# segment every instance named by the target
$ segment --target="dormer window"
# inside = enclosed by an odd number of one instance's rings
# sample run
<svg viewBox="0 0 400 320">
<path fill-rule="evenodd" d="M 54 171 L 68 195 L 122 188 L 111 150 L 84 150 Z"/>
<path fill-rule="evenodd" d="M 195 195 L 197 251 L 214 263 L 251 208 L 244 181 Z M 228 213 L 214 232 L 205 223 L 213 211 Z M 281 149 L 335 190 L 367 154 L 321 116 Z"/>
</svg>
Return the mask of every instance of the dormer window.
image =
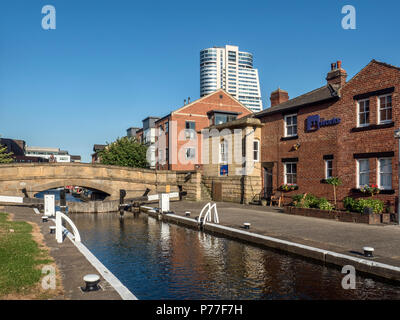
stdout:
<svg viewBox="0 0 400 320">
<path fill-rule="evenodd" d="M 239 113 L 235 112 L 226 111 L 212 110 L 213 111 L 209 111 L 207 114 L 210 120 L 210 125 L 217 125 L 236 120 Z"/>
</svg>

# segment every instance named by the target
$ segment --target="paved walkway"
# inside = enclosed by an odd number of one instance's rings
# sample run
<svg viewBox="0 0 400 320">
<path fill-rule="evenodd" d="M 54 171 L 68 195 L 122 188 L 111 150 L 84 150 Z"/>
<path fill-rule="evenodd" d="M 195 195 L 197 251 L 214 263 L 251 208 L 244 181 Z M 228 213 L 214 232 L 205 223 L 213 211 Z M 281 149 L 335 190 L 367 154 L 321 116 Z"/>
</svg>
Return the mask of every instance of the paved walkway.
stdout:
<svg viewBox="0 0 400 320">
<path fill-rule="evenodd" d="M 249 231 L 260 234 L 332 251 L 358 257 L 362 255 L 364 245 L 375 248 L 375 261 L 381 262 L 400 267 L 400 226 L 394 225 L 371 225 L 351 223 L 285 214 L 279 208 L 255 206 L 251 206 L 229 203 L 217 202 L 220 224 L 235 228 L 241 228 L 244 222 L 252 223 Z M 186 211 L 191 211 L 191 217 L 199 216 L 202 207 L 208 202 L 194 202 L 185 201 L 181 202 L 171 202 L 170 207 L 177 215 L 184 215 Z"/>
<path fill-rule="evenodd" d="M 49 226 L 54 225 L 51 221 L 44 223 L 41 221 L 42 214 L 35 214 L 32 208 L 10 206 L 0 211 L 14 214 L 13 221 L 25 221 L 37 223 L 44 237 L 44 241 L 47 247 L 50 248 L 50 254 L 54 259 L 61 274 L 62 282 L 64 289 L 64 297 L 59 297 L 63 299 L 80 300 L 121 300 L 120 296 L 108 282 L 101 277 L 100 285 L 102 290 L 84 293 L 80 288 L 84 285 L 83 276 L 87 274 L 100 274 L 78 250 L 68 237 L 62 244 L 58 244 L 55 239 L 55 235 L 49 233 Z"/>
</svg>

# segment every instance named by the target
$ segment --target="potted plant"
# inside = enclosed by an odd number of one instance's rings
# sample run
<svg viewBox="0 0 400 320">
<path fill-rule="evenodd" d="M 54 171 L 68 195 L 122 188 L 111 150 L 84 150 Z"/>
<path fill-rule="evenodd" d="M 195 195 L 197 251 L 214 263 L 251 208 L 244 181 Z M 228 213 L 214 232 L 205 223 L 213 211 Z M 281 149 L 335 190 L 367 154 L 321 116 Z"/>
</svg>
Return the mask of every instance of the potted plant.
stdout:
<svg viewBox="0 0 400 320">
<path fill-rule="evenodd" d="M 372 197 L 376 194 L 379 194 L 380 190 L 378 186 L 379 185 L 373 184 L 369 185 L 365 185 L 362 187 L 360 187 L 360 191 L 366 194 L 370 194 Z"/>
<path fill-rule="evenodd" d="M 298 188 L 297 184 L 282 184 L 279 188 L 279 190 L 285 192 L 289 192 L 295 190 L 299 189 Z"/>
<path fill-rule="evenodd" d="M 326 178 L 326 183 L 332 185 L 333 187 L 334 196 L 334 200 L 335 208 L 337 207 L 336 190 L 336 186 L 337 187 L 342 184 L 341 180 L 337 177 L 332 177 L 327 179 Z"/>
</svg>

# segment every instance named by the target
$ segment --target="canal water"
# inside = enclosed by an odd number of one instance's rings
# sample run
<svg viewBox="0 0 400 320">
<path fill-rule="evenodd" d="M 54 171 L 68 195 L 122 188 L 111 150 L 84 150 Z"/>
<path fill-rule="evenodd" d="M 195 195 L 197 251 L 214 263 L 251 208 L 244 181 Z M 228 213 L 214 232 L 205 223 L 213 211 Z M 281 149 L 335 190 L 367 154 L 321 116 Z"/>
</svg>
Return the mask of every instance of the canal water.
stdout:
<svg viewBox="0 0 400 320">
<path fill-rule="evenodd" d="M 124 219 L 120 221 L 118 212 L 107 214 L 70 214 L 79 229 L 83 242 L 104 265 L 126 286 L 140 299 L 308 299 L 400 299 L 400 287 L 393 284 L 384 283 L 367 277 L 357 276 L 356 290 L 344 290 L 341 285 L 344 275 L 337 269 L 331 268 L 303 259 L 263 249 L 236 241 L 214 236 L 187 228 L 159 221 L 142 213 L 136 217 L 126 213 Z"/>
</svg>

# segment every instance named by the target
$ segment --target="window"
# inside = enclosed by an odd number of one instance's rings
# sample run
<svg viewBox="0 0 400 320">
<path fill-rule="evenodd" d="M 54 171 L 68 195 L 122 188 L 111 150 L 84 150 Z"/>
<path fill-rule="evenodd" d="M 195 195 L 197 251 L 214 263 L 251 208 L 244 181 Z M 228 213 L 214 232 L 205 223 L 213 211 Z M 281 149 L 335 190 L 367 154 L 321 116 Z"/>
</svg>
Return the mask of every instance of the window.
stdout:
<svg viewBox="0 0 400 320">
<path fill-rule="evenodd" d="M 331 159 L 327 160 L 325 160 L 325 177 L 326 179 L 334 177 L 333 176 L 333 160 Z"/>
<path fill-rule="evenodd" d="M 284 177 L 285 181 L 284 180 L 285 184 L 296 184 L 297 182 L 297 163 L 285 163 L 284 169 L 285 169 Z"/>
<path fill-rule="evenodd" d="M 190 159 L 194 159 L 195 157 L 195 148 L 185 148 L 185 156 L 187 160 Z"/>
<path fill-rule="evenodd" d="M 358 188 L 365 185 L 369 185 L 369 159 L 363 159 L 357 161 L 358 179 L 358 184 L 357 186 Z"/>
<path fill-rule="evenodd" d="M 169 148 L 167 148 L 165 150 L 166 160 L 167 164 L 169 161 Z"/>
<path fill-rule="evenodd" d="M 158 135 L 161 136 L 162 135 L 163 129 L 162 124 L 161 126 L 160 124 L 159 129 Z"/>
<path fill-rule="evenodd" d="M 285 137 L 288 137 L 297 136 L 297 114 L 294 114 L 290 115 L 286 115 L 284 119 L 285 121 Z"/>
<path fill-rule="evenodd" d="M 369 125 L 369 100 L 362 100 L 358 101 L 358 126 L 360 127 Z"/>
<path fill-rule="evenodd" d="M 169 129 L 169 122 L 166 122 L 165 125 L 165 133 L 168 133 Z"/>
<path fill-rule="evenodd" d="M 387 123 L 392 121 L 392 96 L 390 95 L 386 95 L 388 96 L 384 96 L 378 97 L 378 122 L 381 123 Z"/>
<path fill-rule="evenodd" d="M 163 162 L 164 158 L 163 160 L 163 150 L 158 150 L 158 160 L 160 163 Z"/>
<path fill-rule="evenodd" d="M 384 189 L 392 189 L 392 159 L 390 158 L 379 158 L 378 161 L 379 178 L 378 184 L 379 188 Z"/>
<path fill-rule="evenodd" d="M 223 139 L 220 143 L 219 162 L 222 163 L 227 163 L 228 159 L 228 142 L 224 140 Z"/>
<path fill-rule="evenodd" d="M 186 121 L 185 124 L 185 135 L 186 139 L 188 139 L 192 140 L 196 138 L 195 126 L 195 122 L 193 121 Z"/>
<path fill-rule="evenodd" d="M 258 140 L 254 140 L 253 143 L 253 153 L 254 161 L 257 162 L 259 161 L 259 149 L 260 141 Z"/>
</svg>

